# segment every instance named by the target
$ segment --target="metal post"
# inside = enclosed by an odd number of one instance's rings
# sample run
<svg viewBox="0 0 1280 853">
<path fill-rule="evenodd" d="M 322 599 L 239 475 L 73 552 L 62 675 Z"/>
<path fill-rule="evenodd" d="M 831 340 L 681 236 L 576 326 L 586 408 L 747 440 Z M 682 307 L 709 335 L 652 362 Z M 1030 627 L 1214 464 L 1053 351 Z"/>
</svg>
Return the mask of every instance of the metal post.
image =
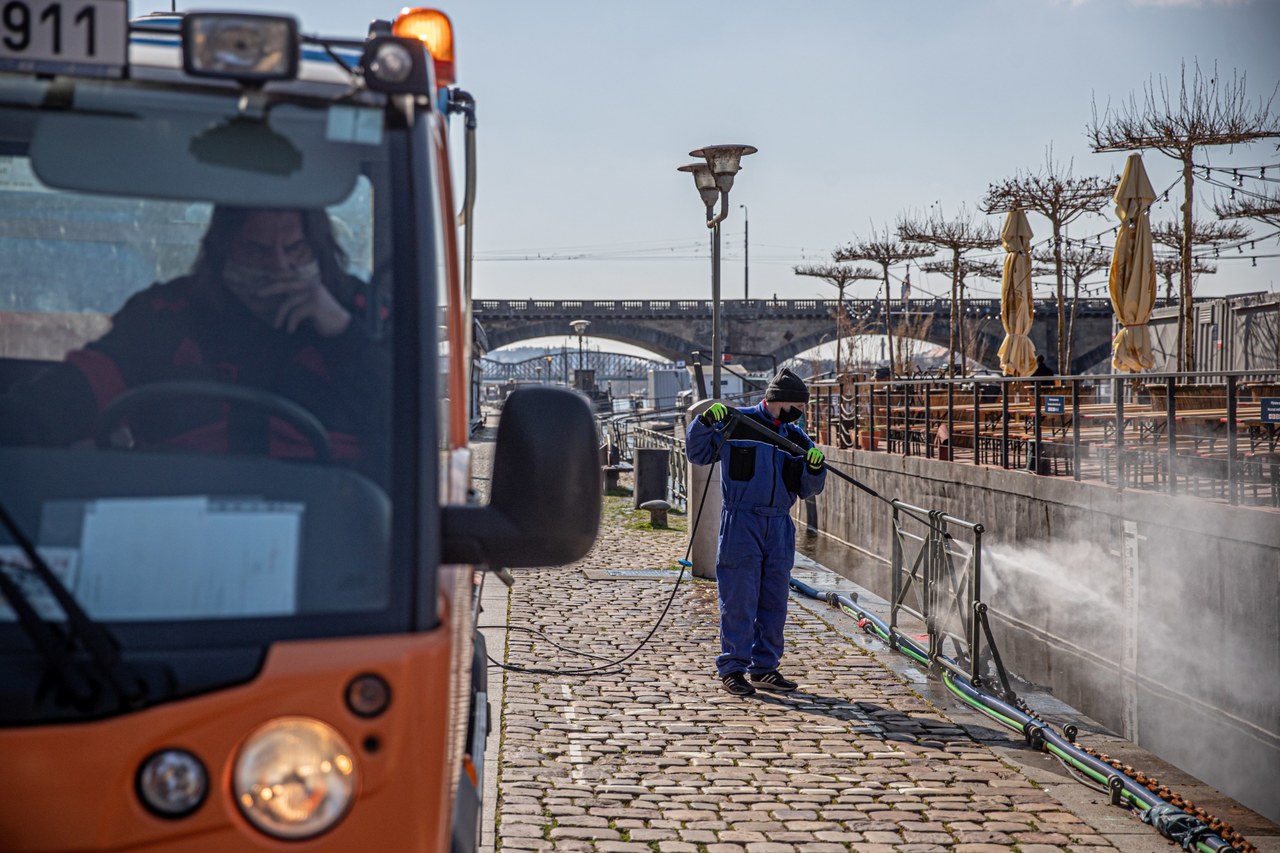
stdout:
<svg viewBox="0 0 1280 853">
<path fill-rule="evenodd" d="M 1010 468 L 1009 453 L 1009 444 L 1010 440 L 1009 427 L 1009 392 L 1010 384 L 1006 381 L 1001 384 L 1001 460 L 1002 468 L 1006 470 Z"/>
<path fill-rule="evenodd" d="M 1041 469 L 1042 447 L 1043 434 L 1042 429 L 1042 395 L 1041 380 L 1035 380 L 1033 387 L 1034 413 L 1033 434 L 1034 446 L 1029 455 L 1028 461 L 1032 471 L 1038 476 L 1042 473 Z"/>
<path fill-rule="evenodd" d="M 1113 382 L 1113 397 L 1115 408 L 1115 444 L 1114 449 L 1116 461 L 1117 490 L 1123 490 L 1125 486 L 1124 480 L 1125 476 L 1124 425 L 1124 385 L 1122 379 L 1116 378 Z"/>
<path fill-rule="evenodd" d="M 973 463 L 976 467 L 981 464 L 981 456 L 982 438 L 980 430 L 982 417 L 981 412 L 981 402 L 982 390 L 976 377 L 972 385 L 973 389 Z"/>
<path fill-rule="evenodd" d="M 1073 478 L 1077 483 L 1082 479 L 1081 464 L 1081 440 L 1080 436 L 1081 420 L 1079 408 L 1080 402 L 1081 383 L 1079 379 L 1071 379 L 1072 405 L 1072 462 Z"/>
<path fill-rule="evenodd" d="M 842 331 L 844 315 L 844 306 L 843 295 L 846 285 L 842 283 L 838 285 L 838 302 L 836 314 L 836 342 L 835 365 L 835 377 L 838 383 L 842 374 L 842 360 L 841 356 L 842 344 Z"/>
<path fill-rule="evenodd" d="M 1177 490 L 1176 482 L 1177 470 L 1179 466 L 1176 461 L 1177 449 L 1176 407 L 1175 398 L 1176 390 L 1174 376 L 1166 377 L 1165 390 L 1166 436 L 1166 471 L 1168 490 L 1170 494 L 1175 494 Z"/>
<path fill-rule="evenodd" d="M 1238 445 L 1237 426 L 1237 377 L 1233 374 L 1226 376 L 1227 401 L 1227 427 L 1228 449 L 1226 465 L 1228 495 L 1229 503 L 1234 506 L 1239 503 L 1239 492 L 1243 491 L 1242 487 L 1238 490 L 1239 471 L 1236 462 L 1236 457 Z"/>
<path fill-rule="evenodd" d="M 721 376 L 722 345 L 720 331 L 720 224 L 716 223 L 712 228 L 712 386 L 711 399 L 720 399 L 722 391 Z"/>
<path fill-rule="evenodd" d="M 749 223 L 747 205 L 740 205 L 744 211 L 744 301 L 749 300 Z"/>
</svg>

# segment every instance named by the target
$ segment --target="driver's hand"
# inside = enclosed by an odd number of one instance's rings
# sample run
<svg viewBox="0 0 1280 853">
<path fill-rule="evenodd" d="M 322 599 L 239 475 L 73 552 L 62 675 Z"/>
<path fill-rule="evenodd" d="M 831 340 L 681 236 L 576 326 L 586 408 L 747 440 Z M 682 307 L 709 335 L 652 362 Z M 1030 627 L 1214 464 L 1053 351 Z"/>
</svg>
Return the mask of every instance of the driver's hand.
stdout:
<svg viewBox="0 0 1280 853">
<path fill-rule="evenodd" d="M 820 471 L 825 459 L 823 452 L 816 447 L 810 447 L 805 456 L 809 469 L 812 473 L 816 473 Z"/>
<path fill-rule="evenodd" d="M 321 337 L 334 337 L 345 332 L 351 322 L 351 315 L 329 292 L 316 273 L 311 275 L 302 274 L 279 280 L 260 291 L 259 296 L 266 298 L 281 298 L 282 302 L 276 312 L 272 327 L 292 334 L 304 323 L 309 323 Z"/>
<path fill-rule="evenodd" d="M 716 402 L 711 405 L 700 417 L 704 424 L 709 426 L 722 421 L 728 416 L 728 408 L 722 403 Z"/>
</svg>

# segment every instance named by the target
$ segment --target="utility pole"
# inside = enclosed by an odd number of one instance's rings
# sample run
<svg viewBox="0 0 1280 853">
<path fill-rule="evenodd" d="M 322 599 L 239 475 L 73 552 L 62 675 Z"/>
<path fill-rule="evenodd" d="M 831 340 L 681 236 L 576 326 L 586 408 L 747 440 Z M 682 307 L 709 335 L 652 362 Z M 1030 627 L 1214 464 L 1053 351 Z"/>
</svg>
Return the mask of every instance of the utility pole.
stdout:
<svg viewBox="0 0 1280 853">
<path fill-rule="evenodd" d="M 748 210 L 746 205 L 739 205 L 744 212 L 744 301 L 749 299 L 749 227 Z"/>
</svg>

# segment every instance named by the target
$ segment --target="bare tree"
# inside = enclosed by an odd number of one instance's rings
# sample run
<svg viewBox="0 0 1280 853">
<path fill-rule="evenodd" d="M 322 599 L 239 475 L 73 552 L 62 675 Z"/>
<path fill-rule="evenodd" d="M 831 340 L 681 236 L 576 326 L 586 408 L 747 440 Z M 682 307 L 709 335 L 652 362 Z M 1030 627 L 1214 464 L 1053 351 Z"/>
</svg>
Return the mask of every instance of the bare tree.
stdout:
<svg viewBox="0 0 1280 853">
<path fill-rule="evenodd" d="M 1166 300 L 1173 302 L 1174 282 L 1174 277 L 1179 275 L 1182 267 L 1180 258 L 1175 256 L 1154 258 L 1154 264 L 1157 275 L 1165 281 L 1165 288 Z M 1195 278 L 1202 274 L 1213 274 L 1217 273 L 1217 267 L 1200 259 L 1193 259 L 1193 266 L 1192 271 Z"/>
<path fill-rule="evenodd" d="M 1245 218 L 1254 219 L 1275 228 L 1280 228 L 1280 194 L 1263 193 L 1253 194 L 1243 199 L 1219 203 L 1215 202 L 1214 211 L 1222 219 L 1240 219 Z"/>
<path fill-rule="evenodd" d="M 1069 364 L 1071 346 L 1065 291 L 1062 230 L 1066 225 L 1084 215 L 1100 213 L 1108 204 L 1119 180 L 1114 175 L 1108 177 L 1090 176 L 1077 178 L 1073 176 L 1071 161 L 1064 166 L 1054 161 L 1049 147 L 1043 171 L 1035 173 L 1018 173 L 1013 177 L 991 184 L 980 206 L 986 213 L 1004 213 L 1017 208 L 1038 213 L 1050 221 L 1052 237 L 1052 259 L 1055 275 L 1058 322 L 1057 334 L 1059 371 Z"/>
<path fill-rule="evenodd" d="M 842 366 L 841 352 L 848 316 L 844 298 L 846 287 L 855 280 L 879 280 L 880 276 L 876 271 L 868 267 L 850 267 L 837 264 L 821 265 L 799 265 L 793 268 L 794 274 L 819 278 L 838 288 L 838 303 L 836 313 L 836 350 L 835 369 L 837 382 L 841 374 Z"/>
<path fill-rule="evenodd" d="M 932 248 L 904 243 L 893 236 L 887 226 L 882 234 L 873 229 L 871 237 L 866 240 L 856 240 L 849 245 L 833 252 L 833 260 L 838 263 L 864 261 L 878 263 L 883 271 L 885 310 L 885 325 L 890 362 L 890 375 L 897 375 L 896 360 L 893 345 L 892 305 L 890 287 L 889 268 L 895 264 L 930 256 L 935 252 Z"/>
<path fill-rule="evenodd" d="M 1249 230 L 1241 224 L 1233 222 L 1193 221 L 1192 226 L 1191 243 L 1193 247 L 1215 248 L 1228 244 L 1241 242 L 1249 238 Z M 1180 249 L 1184 243 L 1184 229 L 1181 223 L 1166 222 L 1168 223 L 1153 223 L 1151 227 L 1153 242 L 1175 249 Z"/>
<path fill-rule="evenodd" d="M 1245 75 L 1234 72 L 1230 81 L 1221 80 L 1215 63 L 1212 76 L 1205 77 L 1197 63 L 1189 81 L 1184 62 L 1176 92 L 1164 77 L 1144 83 L 1142 98 L 1133 96 L 1113 112 L 1109 105 L 1100 120 L 1095 102 L 1092 121 L 1087 131 L 1096 152 L 1154 149 L 1182 163 L 1184 198 L 1181 210 L 1183 241 L 1181 247 L 1179 335 L 1177 353 L 1179 370 L 1188 371 L 1195 365 L 1193 310 L 1193 272 L 1194 156 L 1197 149 L 1210 146 L 1243 144 L 1280 135 L 1280 117 L 1270 112 L 1279 85 L 1268 98 L 1253 104 L 1247 99 Z"/>
<path fill-rule="evenodd" d="M 974 357 L 971 335 L 967 336 L 965 288 L 965 281 L 970 276 L 999 280 L 1002 276 L 1002 266 L 995 262 L 953 257 L 950 261 L 945 260 L 929 261 L 919 266 L 922 271 L 952 275 L 953 284 L 952 327 L 954 334 L 953 347 L 957 347 L 962 356 L 960 360 L 961 376 L 967 375 L 967 360 Z M 954 351 L 948 369 L 949 374 L 954 375 Z"/>
<path fill-rule="evenodd" d="M 1189 242 L 1193 249 L 1202 248 L 1215 250 L 1227 244 L 1238 243 L 1248 238 L 1249 230 L 1239 223 L 1193 221 L 1192 226 L 1192 234 Z M 1179 251 L 1186 242 L 1184 238 L 1182 225 L 1177 223 L 1152 224 L 1152 238 L 1154 243 Z M 1194 297 L 1195 281 L 1199 274 L 1206 272 L 1202 259 L 1192 257 L 1192 280 L 1190 296 Z M 1166 298 L 1172 299 L 1171 279 L 1166 279 Z M 1216 273 L 1216 267 L 1207 271 Z"/>
<path fill-rule="evenodd" d="M 959 328 L 963 321 L 960 298 L 962 254 L 968 251 L 993 249 L 1000 245 L 1000 238 L 989 222 L 975 222 L 973 215 L 963 204 L 954 219 L 946 219 L 939 208 L 934 208 L 924 217 L 900 217 L 897 227 L 898 236 L 903 242 L 931 247 L 935 250 L 949 250 L 951 254 L 950 273 L 951 277 L 948 372 L 953 374 L 960 337 Z M 933 272 L 937 267 L 931 264 L 921 268 Z"/>
<path fill-rule="evenodd" d="M 1092 274 L 1109 269 L 1111 258 L 1107 252 L 1082 246 L 1074 247 L 1069 245 L 1066 249 L 1058 253 L 1048 250 L 1033 252 L 1033 261 L 1042 265 L 1033 269 L 1033 275 L 1058 275 L 1059 268 L 1071 284 L 1071 304 L 1067 324 L 1066 345 L 1066 361 L 1059 361 L 1059 373 L 1066 374 L 1074 372 L 1071 368 L 1074 357 L 1074 326 L 1078 311 L 1081 287 L 1084 279 Z"/>
</svg>

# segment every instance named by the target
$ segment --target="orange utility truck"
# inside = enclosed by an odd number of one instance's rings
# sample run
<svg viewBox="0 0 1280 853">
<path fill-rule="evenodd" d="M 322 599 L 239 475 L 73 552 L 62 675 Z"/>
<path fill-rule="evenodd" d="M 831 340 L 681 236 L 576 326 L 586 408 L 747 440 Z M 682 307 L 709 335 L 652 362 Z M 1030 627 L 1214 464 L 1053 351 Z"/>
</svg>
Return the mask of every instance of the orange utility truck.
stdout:
<svg viewBox="0 0 1280 853">
<path fill-rule="evenodd" d="M 572 562 L 592 545 L 601 510 L 597 439 L 589 407 L 569 390 L 527 389 L 511 395 L 499 421 L 488 502 L 476 503 L 472 486 L 472 324 L 466 247 L 474 182 L 474 101 L 453 85 L 453 29 L 444 13 L 410 8 L 348 40 L 303 35 L 292 16 L 206 12 L 128 18 L 125 0 L 12 0 L 0 19 L 0 851 L 469 850 L 477 846 L 488 713 L 484 643 L 474 624 L 485 571 Z M 451 124 L 466 174 L 454 186 Z"/>
</svg>

